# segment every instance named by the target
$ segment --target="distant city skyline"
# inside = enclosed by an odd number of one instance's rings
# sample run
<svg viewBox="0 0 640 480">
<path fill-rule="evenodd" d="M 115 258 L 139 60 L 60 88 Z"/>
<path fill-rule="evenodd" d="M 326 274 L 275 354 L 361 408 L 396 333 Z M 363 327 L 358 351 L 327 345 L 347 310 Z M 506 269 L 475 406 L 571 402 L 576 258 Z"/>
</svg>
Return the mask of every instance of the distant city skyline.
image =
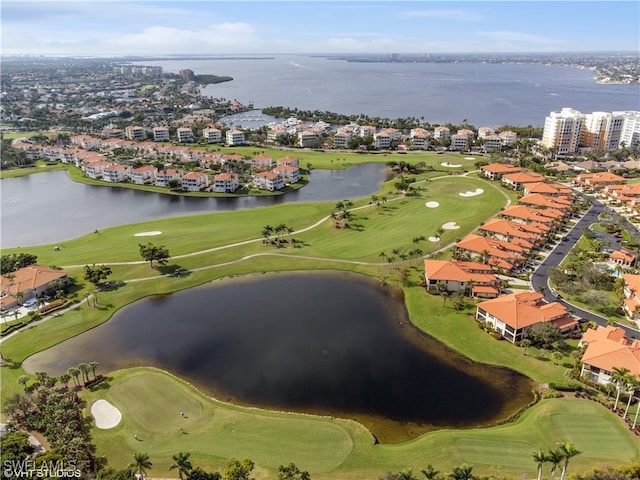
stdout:
<svg viewBox="0 0 640 480">
<path fill-rule="evenodd" d="M 636 51 L 640 50 L 640 1 L 540 1 L 530 2 L 508 1 L 440 1 L 280 1 L 136 1 L 65 1 L 4 0 L 1 5 L 2 55 L 68 55 L 91 56 L 158 55 L 389 53 L 521 53 Z"/>
</svg>

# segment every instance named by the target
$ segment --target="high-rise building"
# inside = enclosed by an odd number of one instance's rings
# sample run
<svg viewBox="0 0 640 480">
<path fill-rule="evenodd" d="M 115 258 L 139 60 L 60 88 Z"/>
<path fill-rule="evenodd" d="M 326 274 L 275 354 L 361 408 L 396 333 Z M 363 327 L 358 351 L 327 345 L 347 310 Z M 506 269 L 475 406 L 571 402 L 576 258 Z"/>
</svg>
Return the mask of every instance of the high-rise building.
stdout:
<svg viewBox="0 0 640 480">
<path fill-rule="evenodd" d="M 640 148 L 640 111 L 627 111 L 625 112 L 613 112 L 614 115 L 618 114 L 622 116 L 624 120 L 618 148 L 624 146 L 628 148 Z"/>
<path fill-rule="evenodd" d="M 584 120 L 584 115 L 578 111 L 570 108 L 563 108 L 561 112 L 552 112 L 545 119 L 543 135 L 541 145 L 547 148 L 556 149 L 559 155 L 571 154 L 577 152 L 580 144 L 582 131 Z"/>
</svg>

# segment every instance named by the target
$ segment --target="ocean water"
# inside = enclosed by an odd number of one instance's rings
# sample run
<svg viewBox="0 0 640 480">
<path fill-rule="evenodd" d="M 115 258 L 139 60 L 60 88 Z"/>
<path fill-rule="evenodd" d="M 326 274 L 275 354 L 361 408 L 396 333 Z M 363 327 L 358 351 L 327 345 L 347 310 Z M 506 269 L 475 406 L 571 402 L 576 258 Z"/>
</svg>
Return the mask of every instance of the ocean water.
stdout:
<svg viewBox="0 0 640 480">
<path fill-rule="evenodd" d="M 498 127 L 503 125 L 542 126 L 549 112 L 569 107 L 588 113 L 598 111 L 640 110 L 640 85 L 609 85 L 595 83 L 593 70 L 536 64 L 440 63 L 364 63 L 309 56 L 295 55 L 256 59 L 234 60 L 165 60 L 145 63 L 162 66 L 166 72 L 176 72 L 184 68 L 192 69 L 196 74 L 230 75 L 235 80 L 204 87 L 203 93 L 210 96 L 254 104 L 258 108 L 275 106 L 392 118 L 416 117 L 430 123 L 461 123 L 465 120 L 476 126 Z"/>
</svg>

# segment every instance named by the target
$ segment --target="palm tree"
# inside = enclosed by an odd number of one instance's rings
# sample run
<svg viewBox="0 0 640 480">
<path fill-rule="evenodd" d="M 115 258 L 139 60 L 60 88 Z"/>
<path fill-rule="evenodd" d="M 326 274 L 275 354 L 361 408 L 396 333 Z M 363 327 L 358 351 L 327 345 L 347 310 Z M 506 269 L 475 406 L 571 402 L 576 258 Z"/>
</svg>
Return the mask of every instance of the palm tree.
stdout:
<svg viewBox="0 0 640 480">
<path fill-rule="evenodd" d="M 545 451 L 539 449 L 536 451 L 532 452 L 532 456 L 535 463 L 538 469 L 538 480 L 542 480 L 542 474 L 543 466 L 549 459 Z"/>
<path fill-rule="evenodd" d="M 630 406 L 631 402 L 636 390 L 640 387 L 640 383 L 636 377 L 632 375 L 630 375 L 627 382 L 626 387 L 629 394 L 629 398 L 624 412 L 623 419 L 626 419 Z"/>
<path fill-rule="evenodd" d="M 564 457 L 560 450 L 550 450 L 547 455 L 548 461 L 552 464 L 551 475 L 551 480 L 554 480 L 557 467 L 562 461 Z"/>
<path fill-rule="evenodd" d="M 637 424 L 638 416 L 640 412 L 640 402 L 639 400 L 637 407 L 636 413 L 635 414 L 634 421 L 631 428 L 634 431 Z"/>
<path fill-rule="evenodd" d="M 169 469 L 177 469 L 178 473 L 179 479 L 182 480 L 190 473 L 193 467 L 189 459 L 190 453 L 179 452 L 179 453 L 173 455 L 172 458 L 174 463 L 169 466 Z"/>
<path fill-rule="evenodd" d="M 74 379 L 74 383 L 78 386 L 80 385 L 79 380 L 80 373 L 81 373 L 79 369 L 75 367 L 72 367 L 68 369 L 67 373 L 73 377 Z"/>
<path fill-rule="evenodd" d="M 71 375 L 68 373 L 64 373 L 59 376 L 59 381 L 63 383 L 66 389 L 68 387 L 68 383 L 71 378 Z"/>
<path fill-rule="evenodd" d="M 527 353 L 527 349 L 531 346 L 532 343 L 530 339 L 526 338 L 524 338 L 524 339 L 520 341 L 520 345 L 523 349 L 523 353 L 526 357 Z"/>
<path fill-rule="evenodd" d="M 262 231 L 262 235 L 264 239 L 264 243 L 265 245 L 270 243 L 270 236 L 273 232 L 273 227 L 269 225 L 265 225 L 267 226 L 264 226 Z"/>
<path fill-rule="evenodd" d="M 133 454 L 134 462 L 130 466 L 135 472 L 139 474 L 141 479 L 146 476 L 146 470 L 151 468 L 152 464 L 149 459 L 149 455 L 145 453 L 136 452 Z"/>
<path fill-rule="evenodd" d="M 96 370 L 98 366 L 98 362 L 94 361 L 88 363 L 88 365 L 92 372 L 95 381 L 96 377 Z"/>
<path fill-rule="evenodd" d="M 472 473 L 473 467 L 464 463 L 462 466 L 453 467 L 453 471 L 447 476 L 453 480 L 472 480 L 476 478 Z"/>
<path fill-rule="evenodd" d="M 78 369 L 82 374 L 85 382 L 88 382 L 89 380 L 88 372 L 90 371 L 90 366 L 86 363 L 79 363 L 77 367 Z"/>
<path fill-rule="evenodd" d="M 559 352 L 555 351 L 551 354 L 554 364 L 557 366 L 562 359 L 562 354 Z"/>
<path fill-rule="evenodd" d="M 434 467 L 430 464 L 429 463 L 425 469 L 421 469 L 421 473 L 424 475 L 427 480 L 435 480 L 439 472 L 439 471 L 434 469 Z"/>
<path fill-rule="evenodd" d="M 617 392 L 616 398 L 613 409 L 615 411 L 617 410 L 617 406 L 619 401 L 620 395 L 626 384 L 628 380 L 628 376 L 630 371 L 625 367 L 613 367 L 610 381 L 615 385 Z"/>
<path fill-rule="evenodd" d="M 579 455 L 582 452 L 576 449 L 573 443 L 569 442 L 560 445 L 559 451 L 563 457 L 564 462 L 561 476 L 561 480 L 565 480 L 565 478 L 569 461 L 572 457 Z"/>
</svg>

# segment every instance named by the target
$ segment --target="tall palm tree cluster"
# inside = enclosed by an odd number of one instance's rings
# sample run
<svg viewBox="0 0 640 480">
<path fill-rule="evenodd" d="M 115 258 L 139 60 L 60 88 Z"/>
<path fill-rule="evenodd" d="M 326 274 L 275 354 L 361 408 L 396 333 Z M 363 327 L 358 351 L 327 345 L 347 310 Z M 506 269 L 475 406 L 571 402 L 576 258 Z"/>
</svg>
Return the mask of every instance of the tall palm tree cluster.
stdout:
<svg viewBox="0 0 640 480">
<path fill-rule="evenodd" d="M 274 243 L 278 246 L 280 246 L 284 240 L 284 235 L 290 235 L 295 230 L 283 223 L 281 223 L 274 227 L 270 225 L 265 225 L 262 230 L 262 234 L 263 240 L 264 245 L 269 245 Z M 272 235 L 275 235 L 275 238 L 272 238 Z"/>
<path fill-rule="evenodd" d="M 233 458 L 228 459 L 221 473 L 217 472 L 208 472 L 199 467 L 194 467 L 190 458 L 191 453 L 179 452 L 172 456 L 172 463 L 169 468 L 175 470 L 180 480 L 253 480 L 252 473 L 255 467 L 255 463 L 248 458 L 241 460 Z M 104 468 L 97 474 L 97 480 L 128 480 L 134 478 L 144 480 L 153 465 L 148 454 L 136 451 L 133 455 L 133 461 L 128 468 L 118 471 L 111 468 Z M 300 470 L 294 463 L 287 465 L 281 465 L 278 470 L 277 480 L 311 480 L 309 472 Z"/>
<path fill-rule="evenodd" d="M 550 479 L 554 480 L 558 466 L 562 465 L 561 480 L 565 480 L 570 459 L 578 455 L 583 452 L 576 449 L 573 443 L 570 442 L 560 443 L 556 449 L 544 450 L 540 449 L 536 451 L 532 452 L 532 457 L 538 468 L 538 480 L 542 480 L 543 468 L 546 463 L 551 463 Z"/>
<path fill-rule="evenodd" d="M 609 381 L 614 385 L 616 392 L 616 399 L 613 408 L 614 412 L 617 412 L 618 406 L 622 392 L 626 392 L 628 395 L 628 400 L 624 411 L 622 417 L 626 420 L 630 409 L 631 403 L 634 397 L 636 391 L 640 390 L 640 381 L 637 376 L 632 374 L 628 368 L 624 367 L 614 367 Z M 638 415 L 640 412 L 640 400 L 639 400 L 632 424 L 631 429 L 635 431 L 638 421 Z"/>
<path fill-rule="evenodd" d="M 25 394 L 16 394 L 9 399 L 3 407 L 3 413 L 8 417 L 8 430 L 16 430 L 35 431 L 40 433 L 48 440 L 53 452 L 68 462 L 74 460 L 79 471 L 90 472 L 94 469 L 93 447 L 90 442 L 83 424 L 82 410 L 85 404 L 74 391 L 68 389 L 62 378 L 54 378 L 43 372 L 37 372 L 35 381 L 29 384 L 22 377 L 18 380 L 25 388 Z"/>
<path fill-rule="evenodd" d="M 334 228 L 338 227 L 343 228 L 348 228 L 348 223 L 353 217 L 351 210 L 355 204 L 349 200 L 344 200 L 336 203 L 335 207 L 336 211 L 331 213 L 330 217 L 332 220 L 332 225 Z"/>
</svg>

